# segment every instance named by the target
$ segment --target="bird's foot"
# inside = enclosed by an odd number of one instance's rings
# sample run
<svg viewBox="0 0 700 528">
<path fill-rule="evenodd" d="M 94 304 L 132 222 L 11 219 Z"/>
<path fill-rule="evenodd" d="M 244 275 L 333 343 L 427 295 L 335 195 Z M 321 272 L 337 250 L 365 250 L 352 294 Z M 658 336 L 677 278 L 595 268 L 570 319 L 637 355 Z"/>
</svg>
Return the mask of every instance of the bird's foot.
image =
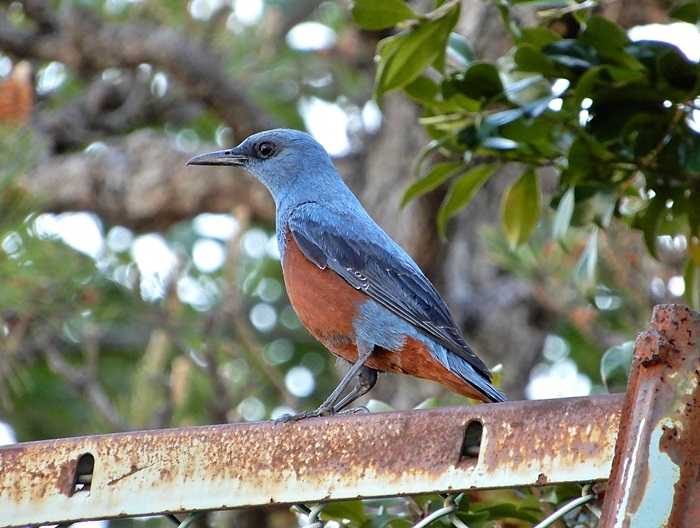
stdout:
<svg viewBox="0 0 700 528">
<path fill-rule="evenodd" d="M 278 424 L 294 422 L 316 417 L 327 416 L 335 414 L 332 408 L 322 406 L 315 410 L 302 412 L 297 414 L 285 414 L 274 420 L 275 423 Z"/>
</svg>

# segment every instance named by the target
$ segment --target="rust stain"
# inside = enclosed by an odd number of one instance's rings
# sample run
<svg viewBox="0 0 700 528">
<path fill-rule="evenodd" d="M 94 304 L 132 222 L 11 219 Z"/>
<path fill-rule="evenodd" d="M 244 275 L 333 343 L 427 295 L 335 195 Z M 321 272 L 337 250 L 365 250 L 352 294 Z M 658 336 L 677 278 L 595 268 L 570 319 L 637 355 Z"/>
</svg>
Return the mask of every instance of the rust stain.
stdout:
<svg viewBox="0 0 700 528">
<path fill-rule="evenodd" d="M 600 526 L 620 527 L 633 526 L 635 515 L 652 510 L 669 514 L 664 521 L 669 528 L 694 526 L 700 513 L 700 445 L 697 441 L 700 431 L 700 409 L 698 405 L 700 397 L 700 350 L 696 344 L 700 330 L 700 315 L 681 305 L 663 305 L 655 307 L 649 329 L 638 337 L 626 396 L 612 470 Z M 673 487 L 669 486 L 661 492 L 659 486 L 652 486 L 655 478 L 653 465 L 651 461 L 657 452 L 666 454 L 680 470 L 680 477 Z M 652 443 L 653 431 L 662 431 L 658 445 Z"/>
<path fill-rule="evenodd" d="M 595 463 L 600 449 L 612 449 L 616 437 L 608 433 L 616 430 L 619 418 L 618 414 L 611 414 L 606 406 L 598 399 L 562 399 L 542 401 L 542 405 L 549 407 L 552 411 L 556 408 L 559 412 L 551 412 L 552 420 L 542 421 L 522 413 L 520 408 L 515 408 L 509 420 L 501 425 L 494 435 L 495 446 L 485 458 L 485 467 L 493 472 L 504 465 L 514 468 L 520 468 L 534 460 L 543 460 L 555 458 L 580 463 L 588 461 Z"/>
<path fill-rule="evenodd" d="M 61 465 L 56 485 L 60 493 L 67 496 L 71 496 L 73 492 L 74 482 L 78 459 L 73 459 L 66 462 Z"/>
</svg>

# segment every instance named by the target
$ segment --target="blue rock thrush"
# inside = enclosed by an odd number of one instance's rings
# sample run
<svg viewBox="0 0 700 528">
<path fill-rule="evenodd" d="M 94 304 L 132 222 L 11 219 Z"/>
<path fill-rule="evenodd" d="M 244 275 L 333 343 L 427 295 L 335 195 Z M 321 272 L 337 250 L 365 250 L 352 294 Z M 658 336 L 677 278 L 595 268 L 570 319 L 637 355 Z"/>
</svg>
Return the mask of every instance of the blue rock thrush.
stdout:
<svg viewBox="0 0 700 528">
<path fill-rule="evenodd" d="M 333 353 L 353 364 L 320 408 L 287 419 L 333 414 L 340 411 L 375 385 L 378 371 L 398 372 L 438 382 L 460 394 L 483 401 L 500 402 L 507 398 L 491 384 L 489 370 L 467 344 L 442 298 L 409 255 L 376 224 L 338 174 L 327 152 L 308 134 L 296 130 L 276 129 L 251 135 L 236 147 L 200 155 L 190 159 L 188 165 L 226 165 L 243 167 L 269 188 L 276 205 L 276 229 L 286 288 L 292 305 L 307 330 Z M 354 379 L 354 386 L 342 396 Z"/>
</svg>

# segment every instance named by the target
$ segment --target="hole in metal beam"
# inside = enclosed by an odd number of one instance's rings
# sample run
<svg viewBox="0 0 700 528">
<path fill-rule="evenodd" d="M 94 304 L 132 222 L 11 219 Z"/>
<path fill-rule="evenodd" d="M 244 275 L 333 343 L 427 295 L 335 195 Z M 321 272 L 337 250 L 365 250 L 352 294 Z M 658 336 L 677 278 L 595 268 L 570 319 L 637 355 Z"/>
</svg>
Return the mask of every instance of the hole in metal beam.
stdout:
<svg viewBox="0 0 700 528">
<path fill-rule="evenodd" d="M 72 488 L 71 495 L 75 493 L 89 491 L 91 486 L 94 469 L 95 460 L 92 454 L 86 453 L 80 456 L 76 465 L 76 469 Z"/>
<path fill-rule="evenodd" d="M 483 425 L 481 421 L 477 420 L 472 420 L 466 424 L 463 442 L 460 453 L 460 462 L 467 461 L 476 461 L 479 455 L 483 431 Z"/>
</svg>

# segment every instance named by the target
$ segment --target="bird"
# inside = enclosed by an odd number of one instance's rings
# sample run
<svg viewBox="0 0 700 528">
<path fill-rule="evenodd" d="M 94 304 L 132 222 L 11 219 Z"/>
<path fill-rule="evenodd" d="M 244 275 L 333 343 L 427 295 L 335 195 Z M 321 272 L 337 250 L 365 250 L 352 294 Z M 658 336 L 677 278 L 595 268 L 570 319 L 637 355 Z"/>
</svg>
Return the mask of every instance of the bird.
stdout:
<svg viewBox="0 0 700 528">
<path fill-rule="evenodd" d="M 504 402 L 507 397 L 492 385 L 490 371 L 468 344 L 441 296 L 411 257 L 374 221 L 341 177 L 325 149 L 308 133 L 290 129 L 272 129 L 252 134 L 235 147 L 197 155 L 188 161 L 187 165 L 242 167 L 268 188 L 276 205 L 276 232 L 285 286 L 290 302 L 303 326 L 332 353 L 350 363 L 350 367 L 332 392 L 317 409 L 283 417 L 281 422 L 351 411 L 347 406 L 374 387 L 378 371 L 400 373 L 438 382 L 459 394 L 488 403 Z"/>
</svg>

